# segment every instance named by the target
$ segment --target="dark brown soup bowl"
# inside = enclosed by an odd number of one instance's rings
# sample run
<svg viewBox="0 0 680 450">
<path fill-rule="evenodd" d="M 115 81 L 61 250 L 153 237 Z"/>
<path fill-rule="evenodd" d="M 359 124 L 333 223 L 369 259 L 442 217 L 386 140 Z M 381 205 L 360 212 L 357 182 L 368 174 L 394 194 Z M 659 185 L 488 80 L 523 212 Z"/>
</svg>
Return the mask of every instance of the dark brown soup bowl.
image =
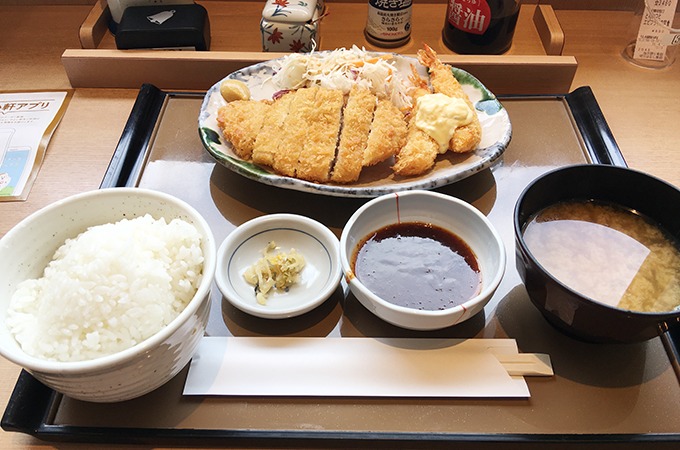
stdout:
<svg viewBox="0 0 680 450">
<path fill-rule="evenodd" d="M 534 215 L 547 206 L 566 200 L 597 200 L 616 204 L 646 216 L 680 242 L 680 190 L 665 182 L 646 174 L 628 168 L 607 165 L 585 164 L 560 168 L 547 173 L 532 181 L 522 193 L 515 206 L 514 223 L 517 268 L 533 303 L 550 323 L 567 334 L 590 342 L 607 343 L 626 343 L 639 342 L 652 338 L 673 327 L 677 330 L 680 325 L 680 309 L 661 313 L 647 313 L 630 311 L 596 302 L 569 288 L 548 273 L 527 247 L 523 234 L 525 227 Z"/>
</svg>

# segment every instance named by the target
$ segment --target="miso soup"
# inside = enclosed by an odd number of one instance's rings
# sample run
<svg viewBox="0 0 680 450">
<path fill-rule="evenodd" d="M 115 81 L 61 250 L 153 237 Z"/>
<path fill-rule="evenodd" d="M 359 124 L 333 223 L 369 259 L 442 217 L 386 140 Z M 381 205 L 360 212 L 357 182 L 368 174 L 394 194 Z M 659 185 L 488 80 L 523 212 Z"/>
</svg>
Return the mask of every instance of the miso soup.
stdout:
<svg viewBox="0 0 680 450">
<path fill-rule="evenodd" d="M 666 312 L 676 309 L 680 303 L 680 247 L 677 241 L 647 218 L 617 205 L 586 201 L 567 201 L 547 207 L 535 215 L 525 228 L 523 235 L 527 246 L 539 263 L 558 280 L 572 289 L 596 301 L 623 309 L 644 312 Z"/>
</svg>

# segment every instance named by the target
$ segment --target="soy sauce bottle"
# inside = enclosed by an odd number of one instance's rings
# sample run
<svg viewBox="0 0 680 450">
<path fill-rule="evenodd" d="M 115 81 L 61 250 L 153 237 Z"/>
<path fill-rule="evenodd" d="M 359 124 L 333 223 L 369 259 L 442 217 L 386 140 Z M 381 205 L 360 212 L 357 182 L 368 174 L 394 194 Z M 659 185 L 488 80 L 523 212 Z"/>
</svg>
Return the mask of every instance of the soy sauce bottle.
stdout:
<svg viewBox="0 0 680 450">
<path fill-rule="evenodd" d="M 442 33 L 443 41 L 448 48 L 459 54 L 501 54 L 509 50 L 515 30 L 520 8 L 520 0 L 448 0 L 445 22 Z"/>
</svg>

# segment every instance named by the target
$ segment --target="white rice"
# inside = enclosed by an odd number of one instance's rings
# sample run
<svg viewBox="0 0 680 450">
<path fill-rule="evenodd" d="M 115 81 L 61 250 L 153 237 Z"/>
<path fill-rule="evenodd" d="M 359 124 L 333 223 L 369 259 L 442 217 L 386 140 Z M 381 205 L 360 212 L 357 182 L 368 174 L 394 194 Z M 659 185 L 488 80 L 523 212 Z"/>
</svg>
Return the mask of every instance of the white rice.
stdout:
<svg viewBox="0 0 680 450">
<path fill-rule="evenodd" d="M 28 280 L 20 283 L 10 302 L 7 321 L 10 331 L 25 352 L 41 359 L 64 361 L 79 361 L 92 359 L 121 351 L 142 342 L 160 330 L 180 314 L 193 297 L 201 280 L 203 257 L 201 246 L 201 236 L 196 228 L 186 221 L 175 219 L 170 222 L 147 215 L 138 218 L 92 227 L 75 238 L 67 240 L 56 252 L 41 278 Z"/>
</svg>

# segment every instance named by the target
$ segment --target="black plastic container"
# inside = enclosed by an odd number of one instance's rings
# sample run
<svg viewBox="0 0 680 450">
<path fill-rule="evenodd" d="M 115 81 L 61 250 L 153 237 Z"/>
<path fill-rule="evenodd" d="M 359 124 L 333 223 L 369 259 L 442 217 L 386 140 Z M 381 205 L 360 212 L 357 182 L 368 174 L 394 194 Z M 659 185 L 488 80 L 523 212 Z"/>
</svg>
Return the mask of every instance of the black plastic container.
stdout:
<svg viewBox="0 0 680 450">
<path fill-rule="evenodd" d="M 628 343 L 648 340 L 672 328 L 680 329 L 680 309 L 661 313 L 647 313 L 625 310 L 599 303 L 584 296 L 566 286 L 545 270 L 528 249 L 523 236 L 524 228 L 532 216 L 547 206 L 566 200 L 596 200 L 613 203 L 638 212 L 654 221 L 680 243 L 680 190 L 662 180 L 629 168 L 608 165 L 588 164 L 563 167 L 547 173 L 534 180 L 521 194 L 515 206 L 514 223 L 517 268 L 533 303 L 550 323 L 568 334 L 587 341 L 603 343 Z"/>
<path fill-rule="evenodd" d="M 190 5 L 169 5 L 129 7 L 125 9 L 115 34 L 116 45 L 118 49 L 177 49 L 208 50 L 210 45 L 210 29 L 207 11 L 201 5 L 192 4 Z"/>
</svg>

